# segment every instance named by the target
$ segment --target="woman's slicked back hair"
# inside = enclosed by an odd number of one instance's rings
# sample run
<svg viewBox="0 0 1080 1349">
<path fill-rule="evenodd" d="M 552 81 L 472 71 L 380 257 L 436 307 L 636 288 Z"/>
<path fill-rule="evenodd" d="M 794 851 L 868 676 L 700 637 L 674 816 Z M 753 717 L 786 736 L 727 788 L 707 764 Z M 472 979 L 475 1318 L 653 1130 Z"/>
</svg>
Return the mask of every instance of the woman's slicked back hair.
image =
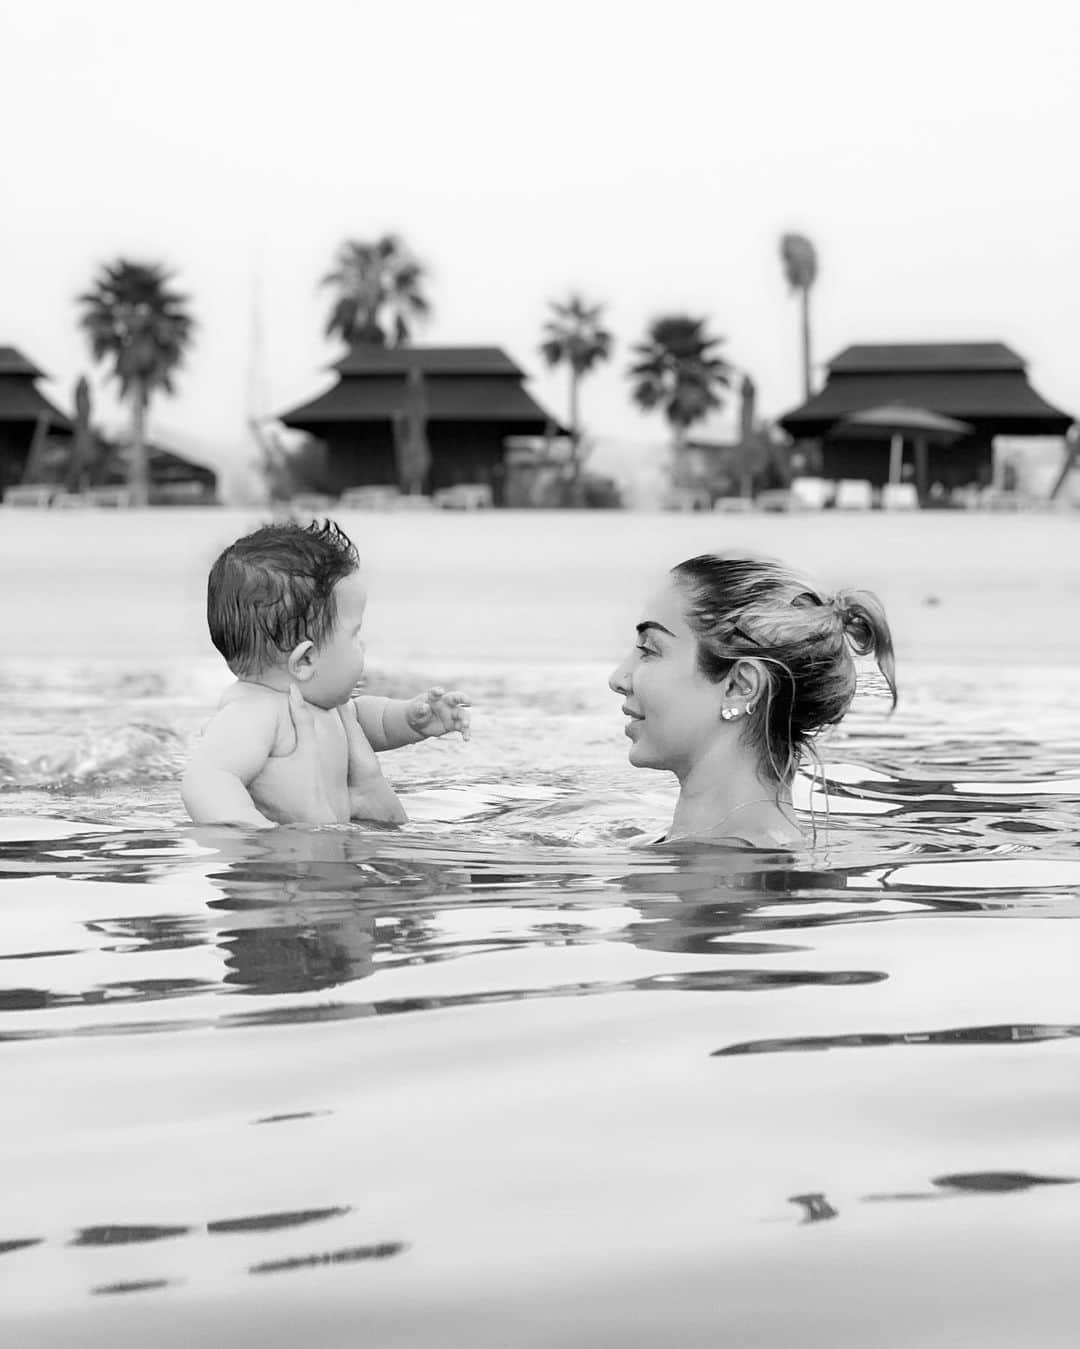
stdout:
<svg viewBox="0 0 1080 1349">
<path fill-rule="evenodd" d="M 875 595 L 867 591 L 843 591 L 827 596 L 785 565 L 761 559 L 705 554 L 685 561 L 671 571 L 686 596 L 688 621 L 698 640 L 699 667 L 709 680 L 720 682 L 740 659 L 759 662 L 768 679 L 761 706 L 746 722 L 746 733 L 759 750 L 764 773 L 774 781 L 789 782 L 815 734 L 840 720 L 851 705 L 856 685 L 855 655 L 873 655 L 896 704 L 895 665 L 891 635 L 883 607 Z"/>
</svg>

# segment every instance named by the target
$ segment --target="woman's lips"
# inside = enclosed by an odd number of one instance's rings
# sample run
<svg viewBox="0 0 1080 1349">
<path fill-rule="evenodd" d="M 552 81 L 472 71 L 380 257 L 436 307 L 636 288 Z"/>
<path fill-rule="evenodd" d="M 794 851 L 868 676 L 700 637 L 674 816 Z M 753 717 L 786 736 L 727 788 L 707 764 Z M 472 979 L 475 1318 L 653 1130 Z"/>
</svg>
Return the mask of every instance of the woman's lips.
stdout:
<svg viewBox="0 0 1080 1349">
<path fill-rule="evenodd" d="M 630 737 L 636 726 L 636 724 L 644 720 L 643 715 L 635 712 L 628 708 L 624 705 L 621 709 L 627 720 L 623 733 Z"/>
</svg>

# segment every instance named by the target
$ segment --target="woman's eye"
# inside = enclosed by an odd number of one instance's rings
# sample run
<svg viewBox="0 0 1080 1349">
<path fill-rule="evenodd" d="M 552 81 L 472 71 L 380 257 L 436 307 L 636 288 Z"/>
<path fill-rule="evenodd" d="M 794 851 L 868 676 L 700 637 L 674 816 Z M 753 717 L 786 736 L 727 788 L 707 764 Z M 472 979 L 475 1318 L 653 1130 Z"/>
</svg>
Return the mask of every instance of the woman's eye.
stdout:
<svg viewBox="0 0 1080 1349">
<path fill-rule="evenodd" d="M 649 657 L 657 654 L 648 646 L 639 644 L 635 648 L 642 657 Z"/>
</svg>

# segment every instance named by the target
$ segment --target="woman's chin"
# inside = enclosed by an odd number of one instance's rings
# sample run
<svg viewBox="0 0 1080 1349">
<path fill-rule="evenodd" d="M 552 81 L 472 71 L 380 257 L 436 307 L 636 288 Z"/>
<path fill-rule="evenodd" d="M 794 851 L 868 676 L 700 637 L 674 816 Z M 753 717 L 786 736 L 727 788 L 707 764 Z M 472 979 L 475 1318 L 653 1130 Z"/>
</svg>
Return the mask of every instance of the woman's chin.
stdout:
<svg viewBox="0 0 1080 1349">
<path fill-rule="evenodd" d="M 655 757 L 649 753 L 648 748 L 639 742 L 634 742 L 629 746 L 628 761 L 632 766 L 653 769 L 660 769 L 664 767 L 663 763 L 657 761 Z"/>
</svg>

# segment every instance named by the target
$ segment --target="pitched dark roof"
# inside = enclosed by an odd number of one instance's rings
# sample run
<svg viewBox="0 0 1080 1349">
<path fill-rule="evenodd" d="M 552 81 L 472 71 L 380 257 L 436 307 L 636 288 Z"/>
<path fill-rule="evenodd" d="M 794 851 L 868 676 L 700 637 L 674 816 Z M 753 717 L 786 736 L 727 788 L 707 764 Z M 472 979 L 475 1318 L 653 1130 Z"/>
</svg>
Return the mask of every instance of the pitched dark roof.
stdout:
<svg viewBox="0 0 1080 1349">
<path fill-rule="evenodd" d="M 486 375 L 523 377 L 523 372 L 501 349 L 492 347 L 410 347 L 389 348 L 359 343 L 331 367 L 346 376 L 402 375 L 416 368 L 426 375 Z"/>
<path fill-rule="evenodd" d="M 1027 363 L 1008 346 L 998 342 L 979 343 L 938 343 L 860 344 L 848 346 L 828 363 L 830 374 L 882 373 L 907 372 L 913 373 L 1024 370 Z"/>
<path fill-rule="evenodd" d="M 997 373 L 856 375 L 828 381 L 824 390 L 799 408 L 781 418 L 779 423 L 792 434 L 821 435 L 836 421 L 852 413 L 896 401 L 976 424 L 990 422 L 999 423 L 1000 433 L 1056 435 L 1066 433 L 1074 418 L 1049 404 L 1028 383 L 1022 371 Z"/>
<path fill-rule="evenodd" d="M 37 368 L 28 360 L 16 348 L 8 346 L 0 346 L 0 375 L 24 376 L 35 379 L 43 377 L 44 372 Z"/>
<path fill-rule="evenodd" d="M 71 421 L 49 402 L 34 386 L 30 379 L 23 375 L 9 375 L 0 373 L 0 422 L 36 422 L 40 416 L 47 416 L 53 429 L 71 429 Z"/>
<path fill-rule="evenodd" d="M 1022 372 L 1002 373 L 862 375 L 831 380 L 823 391 L 801 407 L 781 418 L 779 423 L 792 434 L 815 435 L 825 433 L 834 422 L 850 414 L 890 402 L 899 402 L 976 424 L 994 422 L 1001 433 L 1054 435 L 1066 433 L 1074 418 L 1049 404 L 1030 386 Z"/>
<path fill-rule="evenodd" d="M 983 434 L 1063 435 L 1073 423 L 1072 416 L 1048 403 L 1028 382 L 1024 360 L 1002 343 L 965 343 L 961 344 L 886 344 L 849 347 L 828 364 L 829 374 L 824 390 L 778 420 L 785 430 L 796 436 L 824 436 L 840 418 L 885 404 L 900 403 L 971 423 Z"/>
<path fill-rule="evenodd" d="M 427 378 L 424 385 L 428 420 L 491 421 L 515 423 L 524 432 L 526 427 L 542 430 L 551 419 L 515 379 L 455 376 Z M 406 383 L 403 378 L 369 378 L 345 378 L 312 402 L 282 414 L 281 419 L 288 426 L 304 429 L 312 425 L 336 422 L 381 421 L 390 419 L 405 405 Z"/>
</svg>

